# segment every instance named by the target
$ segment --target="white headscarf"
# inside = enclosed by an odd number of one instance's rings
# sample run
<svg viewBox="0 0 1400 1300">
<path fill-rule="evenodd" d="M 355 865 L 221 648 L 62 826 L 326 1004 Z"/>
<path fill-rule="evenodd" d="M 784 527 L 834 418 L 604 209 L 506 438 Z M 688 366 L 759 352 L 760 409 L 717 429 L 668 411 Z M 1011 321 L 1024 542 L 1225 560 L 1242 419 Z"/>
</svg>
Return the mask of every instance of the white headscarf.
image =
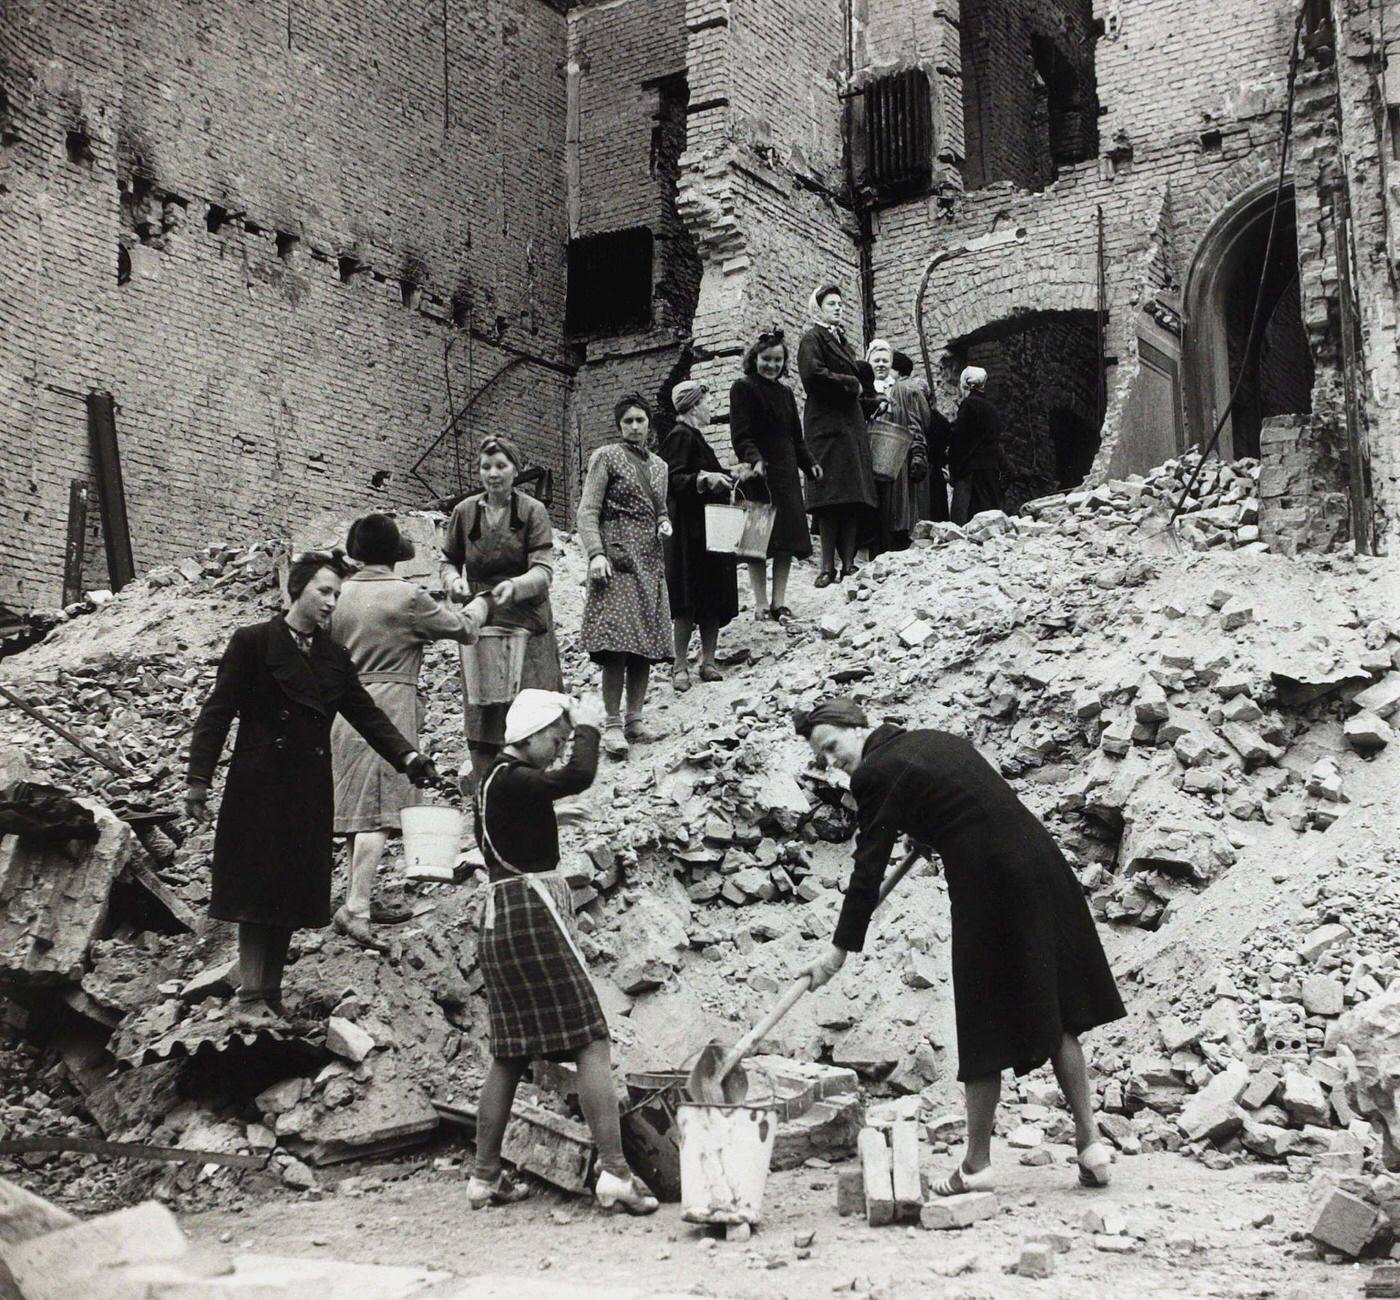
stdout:
<svg viewBox="0 0 1400 1300">
<path fill-rule="evenodd" d="M 562 716 L 572 718 L 573 699 L 564 693 L 531 688 L 527 688 L 520 691 L 510 706 L 506 718 L 504 743 L 508 745 L 517 744 L 552 724 Z"/>
<path fill-rule="evenodd" d="M 984 368 L 976 366 L 967 366 L 961 373 L 959 383 L 963 393 L 975 388 L 980 389 L 985 387 L 988 377 L 987 372 Z"/>
</svg>

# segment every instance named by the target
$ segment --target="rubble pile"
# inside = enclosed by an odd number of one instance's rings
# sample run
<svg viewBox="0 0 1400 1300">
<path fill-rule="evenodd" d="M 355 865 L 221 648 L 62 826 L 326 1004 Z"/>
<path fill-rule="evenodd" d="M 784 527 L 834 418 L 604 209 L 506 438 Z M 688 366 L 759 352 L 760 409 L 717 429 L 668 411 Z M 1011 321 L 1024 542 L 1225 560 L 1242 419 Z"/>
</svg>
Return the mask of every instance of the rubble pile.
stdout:
<svg viewBox="0 0 1400 1300">
<path fill-rule="evenodd" d="M 656 681 L 647 707 L 667 736 L 604 768 L 563 838 L 585 946 L 626 1072 L 683 1069 L 703 1042 L 754 1021 L 831 932 L 849 862 L 852 806 L 841 775 L 814 770 L 790 710 L 837 689 L 854 695 L 875 718 L 965 733 L 1002 771 L 1066 849 L 1102 922 L 1115 968 L 1128 973 L 1129 1020 L 1093 1036 L 1107 1133 L 1122 1152 L 1184 1147 L 1213 1162 L 1270 1159 L 1298 1176 L 1374 1159 L 1330 1034 L 1340 1015 L 1390 987 L 1396 909 L 1378 836 L 1351 838 L 1346 871 L 1325 875 L 1323 864 L 1398 765 L 1389 733 L 1400 708 L 1400 641 L 1392 562 L 1344 555 L 1284 559 L 1251 534 L 1257 464 L 1210 465 L 1178 530 L 1182 549 L 1142 543 L 1194 466 L 1189 456 L 1147 476 L 1031 503 L 1017 519 L 989 511 L 966 526 L 922 524 L 910 550 L 878 557 L 840 588 L 812 591 L 799 572 L 788 625 L 737 620 L 720 639 L 727 681 L 676 695 Z M 227 997 L 231 934 L 218 925 L 157 936 L 132 924 L 90 942 L 78 990 L 102 1010 L 117 1078 L 181 1072 L 239 1050 L 262 1071 L 257 1087 L 170 1107 L 206 1141 L 274 1153 L 273 1169 L 293 1188 L 318 1179 L 319 1164 L 410 1138 L 429 1122 L 427 1100 L 467 1100 L 479 1078 L 485 1014 L 474 950 L 478 886 L 403 885 L 417 914 L 381 959 L 332 934 L 299 933 L 287 984 L 292 1010 L 315 1030 L 234 1047 Z M 14 711 L 0 712 L 0 739 L 25 751 L 37 775 L 128 810 L 169 806 L 179 789 L 184 740 L 229 629 L 274 606 L 278 549 L 229 552 L 149 578 L 0 667 L 0 678 L 134 771 L 123 783 Z M 935 865 L 911 874 L 882 911 L 868 948 L 839 979 L 801 1001 L 768 1042 L 776 1052 L 848 1068 L 934 1125 L 955 1094 L 946 892 Z M 462 756 L 456 648 L 435 645 L 425 658 L 425 745 L 449 766 Z M 1007 1118 L 1028 1163 L 1044 1162 L 1069 1130 L 1053 1083 L 1036 1076 L 1015 1083 Z M 574 541 L 559 538 L 553 599 L 568 680 L 587 688 L 598 676 L 575 643 L 586 567 Z M 208 832 L 158 845 L 150 870 L 196 919 L 207 893 Z M 154 1099 L 127 1126 L 185 1141 Z M 1327 925 L 1347 932 L 1316 952 L 1307 936 Z M 1217 914 L 1234 918 L 1231 935 L 1212 932 Z"/>
</svg>

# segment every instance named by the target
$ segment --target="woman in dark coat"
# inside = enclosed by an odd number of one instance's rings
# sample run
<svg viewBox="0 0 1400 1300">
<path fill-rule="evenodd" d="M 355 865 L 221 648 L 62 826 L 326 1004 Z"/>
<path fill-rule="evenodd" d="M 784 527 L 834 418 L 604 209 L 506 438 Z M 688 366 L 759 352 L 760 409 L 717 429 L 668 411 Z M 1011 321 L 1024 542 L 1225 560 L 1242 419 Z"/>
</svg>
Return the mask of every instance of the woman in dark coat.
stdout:
<svg viewBox="0 0 1400 1300">
<path fill-rule="evenodd" d="M 1052 837 L 968 740 L 937 730 L 905 731 L 887 724 L 871 730 L 863 712 L 848 698 L 836 698 L 794 718 L 815 753 L 848 774 L 859 818 L 853 868 L 830 951 L 806 969 L 813 989 L 839 971 L 849 951 L 861 951 L 890 855 L 901 832 L 941 857 L 951 908 L 953 978 L 960 1079 L 966 1087 L 968 1146 L 960 1167 L 934 1189 L 942 1196 L 993 1186 L 989 1147 L 1003 1069 L 1025 1074 L 1050 1060 L 1074 1116 L 1081 1182 L 1088 1187 L 1108 1184 L 1110 1153 L 1099 1137 L 1091 1087 L 1078 1035 L 1126 1014 L 1080 886 Z"/>
<path fill-rule="evenodd" d="M 240 720 L 215 835 L 210 916 L 239 924 L 240 1001 L 249 1016 L 279 1015 L 282 972 L 293 929 L 325 926 L 330 919 L 333 807 L 331 728 L 337 714 L 344 716 L 379 755 L 421 787 L 439 779 L 433 763 L 410 744 L 374 702 L 359 679 L 351 657 L 326 631 L 347 569 L 339 556 L 314 553 L 297 558 L 288 575 L 289 610 L 265 622 L 236 630 L 223 654 L 214 688 L 201 709 L 191 738 L 185 811 L 197 823 L 209 822 L 208 793 L 231 722 Z"/>
<path fill-rule="evenodd" d="M 807 506 L 817 523 L 821 542 L 821 569 L 814 585 L 822 588 L 837 580 L 836 561 L 839 552 L 842 579 L 856 573 L 855 554 L 862 537 L 875 531 L 878 505 L 867 426 L 873 403 L 863 402 L 862 363 L 851 350 L 841 328 L 842 300 L 838 286 L 829 282 L 816 289 L 809 303 L 814 321 L 800 341 L 797 364 L 806 394 L 803 412 L 804 433 L 810 453 L 823 472 L 808 485 Z"/>
<path fill-rule="evenodd" d="M 710 423 L 708 392 L 703 384 L 687 380 L 673 387 L 671 398 L 678 419 L 658 448 L 668 467 L 668 514 L 672 531 L 665 541 L 666 582 L 672 619 L 674 650 L 672 685 L 678 693 L 692 685 L 688 665 L 689 642 L 698 624 L 702 652 L 697 674 L 703 682 L 715 682 L 724 679 L 715 662 L 719 629 L 738 615 L 735 564 L 731 557 L 706 548 L 705 503 L 729 501 L 733 484 L 701 430 Z"/>
<path fill-rule="evenodd" d="M 747 562 L 756 619 L 781 621 L 792 614 L 785 601 L 792 559 L 810 556 L 812 549 L 799 472 L 815 482 L 823 476 L 805 444 L 795 396 L 782 379 L 788 374 L 788 350 L 782 329 L 774 329 L 761 333 L 744 356 L 743 376 L 731 385 L 729 400 L 731 443 L 740 463 L 739 480 L 746 498 L 773 503 L 776 515 L 767 550 L 773 567 L 771 604 L 768 595 L 766 559 Z"/>
<path fill-rule="evenodd" d="M 961 402 L 949 437 L 948 462 L 952 491 L 950 513 L 952 522 L 965 526 L 974 515 L 985 510 L 1000 510 L 1004 508 L 1002 477 L 1006 457 L 1001 445 L 1002 421 L 1000 412 L 986 395 L 987 372 L 982 367 L 968 366 L 960 375 Z"/>
</svg>

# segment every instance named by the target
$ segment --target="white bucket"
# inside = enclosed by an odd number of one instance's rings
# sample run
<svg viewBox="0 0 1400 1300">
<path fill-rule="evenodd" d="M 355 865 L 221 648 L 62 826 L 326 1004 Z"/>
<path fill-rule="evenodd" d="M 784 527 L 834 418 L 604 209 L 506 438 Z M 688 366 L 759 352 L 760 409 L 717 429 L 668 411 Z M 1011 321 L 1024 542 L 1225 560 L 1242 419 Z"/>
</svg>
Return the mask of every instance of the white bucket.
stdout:
<svg viewBox="0 0 1400 1300">
<path fill-rule="evenodd" d="M 405 874 L 409 879 L 453 881 L 462 832 L 462 815 L 456 808 L 440 805 L 414 805 L 401 809 L 401 825 L 404 848 Z"/>
<path fill-rule="evenodd" d="M 679 1107 L 681 1197 L 683 1218 L 690 1222 L 757 1225 L 777 1129 L 777 1111 L 769 1105 L 710 1105 L 683 1103 Z"/>
<path fill-rule="evenodd" d="M 467 700 L 474 705 L 507 704 L 513 701 L 520 689 L 528 632 L 525 628 L 483 627 L 475 645 L 461 645 L 461 661 Z"/>
</svg>

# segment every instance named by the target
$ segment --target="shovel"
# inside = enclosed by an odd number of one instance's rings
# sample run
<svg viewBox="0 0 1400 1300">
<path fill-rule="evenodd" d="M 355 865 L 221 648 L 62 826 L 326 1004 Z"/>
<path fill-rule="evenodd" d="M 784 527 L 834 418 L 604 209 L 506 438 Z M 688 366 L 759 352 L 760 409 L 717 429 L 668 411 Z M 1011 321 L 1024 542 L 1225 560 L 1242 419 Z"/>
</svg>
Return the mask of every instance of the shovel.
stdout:
<svg viewBox="0 0 1400 1300">
<path fill-rule="evenodd" d="M 738 1105 L 747 1100 L 748 1080 L 740 1062 L 785 1016 L 809 989 L 810 979 L 805 974 L 796 980 L 761 1020 L 733 1048 L 727 1049 L 717 1040 L 712 1040 L 701 1052 L 687 1078 L 686 1092 L 692 1102 L 711 1105 Z M 922 847 L 910 850 L 882 884 L 876 904 L 877 908 L 924 854 Z"/>
</svg>

